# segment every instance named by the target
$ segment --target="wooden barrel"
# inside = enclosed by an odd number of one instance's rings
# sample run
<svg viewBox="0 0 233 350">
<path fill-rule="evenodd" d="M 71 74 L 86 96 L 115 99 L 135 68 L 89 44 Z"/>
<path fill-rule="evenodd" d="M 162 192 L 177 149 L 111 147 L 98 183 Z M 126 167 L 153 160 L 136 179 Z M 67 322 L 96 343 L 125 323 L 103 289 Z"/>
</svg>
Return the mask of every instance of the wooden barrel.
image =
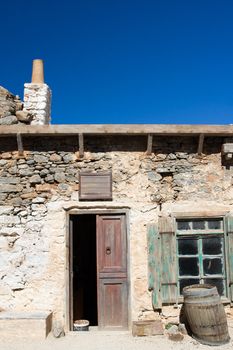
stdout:
<svg viewBox="0 0 233 350">
<path fill-rule="evenodd" d="M 199 341 L 204 344 L 213 345 L 219 345 L 227 343 L 230 339 L 228 329 L 225 311 L 216 287 L 210 285 L 198 284 L 194 285 L 188 286 L 183 289 L 184 303 L 184 308 L 186 317 L 193 337 Z"/>
</svg>

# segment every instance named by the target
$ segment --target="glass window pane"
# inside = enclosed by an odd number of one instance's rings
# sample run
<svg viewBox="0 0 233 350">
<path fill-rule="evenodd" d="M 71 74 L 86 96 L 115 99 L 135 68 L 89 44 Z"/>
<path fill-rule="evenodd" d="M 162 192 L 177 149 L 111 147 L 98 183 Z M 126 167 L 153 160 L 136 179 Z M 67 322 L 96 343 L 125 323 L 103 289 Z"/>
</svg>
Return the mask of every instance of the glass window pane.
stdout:
<svg viewBox="0 0 233 350">
<path fill-rule="evenodd" d="M 214 219 L 212 220 L 208 220 L 208 228 L 211 229 L 221 229 L 221 220 Z"/>
<path fill-rule="evenodd" d="M 209 284 L 217 287 L 218 292 L 220 295 L 224 295 L 225 293 L 225 280 L 221 279 L 204 279 L 204 283 L 207 284 Z"/>
<path fill-rule="evenodd" d="M 178 230 L 189 230 L 191 229 L 190 224 L 190 222 L 186 221 L 178 221 L 177 224 Z"/>
<path fill-rule="evenodd" d="M 199 242 L 195 239 L 179 239 L 178 242 L 178 251 L 180 255 L 194 255 L 198 254 L 198 247 L 197 242 Z"/>
<path fill-rule="evenodd" d="M 179 281 L 180 289 L 180 296 L 182 293 L 182 291 L 184 287 L 195 284 L 199 284 L 199 279 L 183 279 Z"/>
<path fill-rule="evenodd" d="M 223 241 L 222 237 L 210 237 L 208 238 L 204 238 L 202 242 L 203 242 L 203 254 L 211 255 L 215 255 L 222 254 L 223 252 Z"/>
<path fill-rule="evenodd" d="M 205 258 L 203 261 L 203 265 L 204 275 L 206 276 L 208 275 L 223 274 L 223 263 L 222 258 Z"/>
<path fill-rule="evenodd" d="M 190 258 L 179 258 L 179 275 L 182 276 L 197 276 L 199 275 L 199 271 L 198 258 L 194 258 L 192 257 Z"/>
<path fill-rule="evenodd" d="M 205 229 L 205 221 L 203 220 L 197 220 L 193 221 L 193 229 L 196 230 L 201 230 Z"/>
</svg>

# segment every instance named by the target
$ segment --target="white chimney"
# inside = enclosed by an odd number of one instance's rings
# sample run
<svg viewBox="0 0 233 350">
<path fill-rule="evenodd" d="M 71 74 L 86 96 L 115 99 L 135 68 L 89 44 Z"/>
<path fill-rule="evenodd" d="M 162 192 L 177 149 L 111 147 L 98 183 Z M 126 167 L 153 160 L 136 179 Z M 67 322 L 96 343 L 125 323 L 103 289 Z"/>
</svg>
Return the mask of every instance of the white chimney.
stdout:
<svg viewBox="0 0 233 350">
<path fill-rule="evenodd" d="M 32 114 L 33 116 L 31 123 L 31 125 L 45 125 L 50 124 L 51 118 L 51 91 L 48 85 L 44 83 L 44 75 L 43 60 L 39 59 L 33 60 L 32 75 L 31 83 L 24 83 L 24 105 L 23 110 L 28 112 Z"/>
</svg>

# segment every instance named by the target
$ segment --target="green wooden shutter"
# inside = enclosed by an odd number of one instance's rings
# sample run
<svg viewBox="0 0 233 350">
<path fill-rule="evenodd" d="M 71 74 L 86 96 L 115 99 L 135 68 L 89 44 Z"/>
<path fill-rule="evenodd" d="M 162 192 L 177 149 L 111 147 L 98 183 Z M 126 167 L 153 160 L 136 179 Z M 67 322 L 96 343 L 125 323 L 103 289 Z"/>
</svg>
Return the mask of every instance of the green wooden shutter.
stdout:
<svg viewBox="0 0 233 350">
<path fill-rule="evenodd" d="M 162 305 L 161 294 L 161 274 L 160 270 L 161 266 L 160 237 L 158 230 L 158 227 L 154 224 L 149 224 L 147 227 L 148 252 L 148 288 L 152 293 L 152 305 L 154 310 L 161 309 Z"/>
<path fill-rule="evenodd" d="M 177 257 L 176 250 L 176 238 L 173 221 L 172 217 L 159 217 L 159 232 L 161 239 L 161 294 L 163 303 L 177 303 L 177 266 L 176 255 Z"/>
<path fill-rule="evenodd" d="M 228 216 L 225 218 L 227 237 L 226 248 L 228 259 L 227 263 L 228 269 L 228 274 L 229 278 L 228 282 L 230 295 L 229 294 L 229 298 L 233 303 L 233 216 Z"/>
</svg>

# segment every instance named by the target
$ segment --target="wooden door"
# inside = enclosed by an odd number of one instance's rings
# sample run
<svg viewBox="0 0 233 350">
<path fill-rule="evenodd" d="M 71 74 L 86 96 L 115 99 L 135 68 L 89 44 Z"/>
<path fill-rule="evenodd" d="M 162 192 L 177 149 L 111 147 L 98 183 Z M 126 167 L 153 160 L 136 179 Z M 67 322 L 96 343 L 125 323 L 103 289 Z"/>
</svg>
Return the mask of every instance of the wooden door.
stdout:
<svg viewBox="0 0 233 350">
<path fill-rule="evenodd" d="M 126 228 L 125 215 L 97 215 L 97 275 L 98 297 L 98 322 L 99 328 L 110 329 L 127 329 L 128 325 L 128 294 L 127 271 L 127 243 Z"/>
<path fill-rule="evenodd" d="M 69 320 L 70 330 L 73 330 L 73 287 L 73 235 L 74 217 L 70 215 L 69 228 L 69 271 L 69 314 Z"/>
</svg>

